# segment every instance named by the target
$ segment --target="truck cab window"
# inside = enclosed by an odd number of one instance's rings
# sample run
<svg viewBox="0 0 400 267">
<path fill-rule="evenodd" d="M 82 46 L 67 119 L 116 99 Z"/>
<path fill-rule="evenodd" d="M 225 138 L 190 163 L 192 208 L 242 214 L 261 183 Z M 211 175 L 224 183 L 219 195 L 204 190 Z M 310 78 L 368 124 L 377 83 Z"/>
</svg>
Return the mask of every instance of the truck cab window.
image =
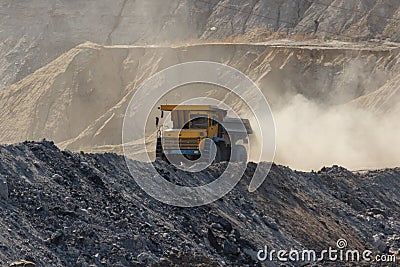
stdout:
<svg viewBox="0 0 400 267">
<path fill-rule="evenodd" d="M 196 117 L 198 118 L 191 119 L 190 124 L 190 128 L 193 129 L 207 129 L 208 127 L 208 118 L 204 117 Z"/>
</svg>

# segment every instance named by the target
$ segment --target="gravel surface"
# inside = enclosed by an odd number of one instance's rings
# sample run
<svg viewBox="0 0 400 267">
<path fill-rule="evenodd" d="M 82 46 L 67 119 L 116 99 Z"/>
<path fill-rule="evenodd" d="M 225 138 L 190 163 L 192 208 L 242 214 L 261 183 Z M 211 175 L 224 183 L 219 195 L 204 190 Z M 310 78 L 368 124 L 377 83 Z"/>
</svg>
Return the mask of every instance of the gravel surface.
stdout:
<svg viewBox="0 0 400 267">
<path fill-rule="evenodd" d="M 272 249 L 313 249 L 317 251 L 336 246 L 336 241 L 340 238 L 346 239 L 350 249 L 370 249 L 375 253 L 398 254 L 400 247 L 400 168 L 357 173 L 335 166 L 311 173 L 296 172 L 286 167 L 274 165 L 263 185 L 255 193 L 248 193 L 247 188 L 256 164 L 250 162 L 244 176 L 237 186 L 223 198 L 211 204 L 195 208 L 179 208 L 166 205 L 154 200 L 138 187 L 128 171 L 123 157 L 115 154 L 78 154 L 60 150 L 51 142 L 43 141 L 0 146 L 0 265 L 8 266 L 14 262 L 24 260 L 19 266 L 31 262 L 39 266 L 220 266 L 228 265 L 246 266 L 278 266 L 277 262 L 259 262 L 256 257 L 257 251 L 267 246 Z M 155 166 L 165 178 L 178 183 L 196 184 L 212 181 L 223 171 L 225 163 L 217 164 L 198 174 L 184 173 L 162 162 L 155 162 Z M 147 163 L 137 163 L 138 171 L 133 175 L 146 175 Z M 322 266 L 344 266 L 340 263 L 317 262 Z M 305 263 L 291 263 L 286 266 L 304 266 Z"/>
</svg>

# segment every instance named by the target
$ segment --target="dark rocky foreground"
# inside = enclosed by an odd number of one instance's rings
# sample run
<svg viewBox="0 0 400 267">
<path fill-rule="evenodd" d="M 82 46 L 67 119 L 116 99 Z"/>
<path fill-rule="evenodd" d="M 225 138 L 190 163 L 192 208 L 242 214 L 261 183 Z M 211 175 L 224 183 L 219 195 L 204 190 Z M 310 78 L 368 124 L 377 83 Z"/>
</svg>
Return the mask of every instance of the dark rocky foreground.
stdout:
<svg viewBox="0 0 400 267">
<path fill-rule="evenodd" d="M 253 194 L 246 190 L 256 165 L 250 163 L 244 177 L 232 192 L 213 204 L 196 208 L 179 208 L 166 205 L 153 199 L 140 189 L 128 172 L 123 157 L 115 154 L 76 154 L 66 151 L 61 151 L 50 142 L 43 141 L 39 143 L 26 143 L 0 147 L 0 265 L 7 266 L 18 259 L 33 262 L 38 266 L 191 266 L 256 265 L 277 266 L 276 262 L 258 262 L 255 254 L 266 245 L 272 249 L 312 249 L 320 251 L 329 247 L 336 248 L 336 241 L 340 238 L 347 239 L 349 249 L 370 249 L 376 254 L 397 254 L 400 248 L 400 169 L 377 170 L 364 173 L 353 173 L 341 167 L 324 168 L 317 173 L 297 172 L 285 167 L 274 165 L 264 184 Z M 184 174 L 162 162 L 155 162 L 156 167 L 162 170 L 164 176 L 172 181 L 180 181 L 184 178 L 194 181 L 208 182 L 219 176 L 225 164 L 218 164 L 201 173 L 192 175 Z M 343 266 L 345 263 L 319 261 L 313 266 Z M 287 266 L 299 266 L 305 263 L 287 263 Z M 142 170 L 135 175 L 147 175 Z M 144 171 L 147 164 L 140 163 Z M 353 263 L 352 266 L 359 266 L 363 263 Z M 381 266 L 397 266 L 386 263 Z M 371 262 L 363 265 L 371 267 Z"/>
</svg>

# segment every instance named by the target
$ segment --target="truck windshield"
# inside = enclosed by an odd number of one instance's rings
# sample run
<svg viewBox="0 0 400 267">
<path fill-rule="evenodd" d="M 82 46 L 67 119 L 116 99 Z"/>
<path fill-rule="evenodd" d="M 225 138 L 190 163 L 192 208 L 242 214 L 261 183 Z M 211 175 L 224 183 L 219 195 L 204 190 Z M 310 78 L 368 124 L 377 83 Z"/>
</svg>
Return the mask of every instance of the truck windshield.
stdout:
<svg viewBox="0 0 400 267">
<path fill-rule="evenodd" d="M 207 129 L 208 127 L 208 118 L 204 117 L 199 117 L 197 118 L 191 119 L 190 124 L 190 128 L 193 129 Z"/>
</svg>

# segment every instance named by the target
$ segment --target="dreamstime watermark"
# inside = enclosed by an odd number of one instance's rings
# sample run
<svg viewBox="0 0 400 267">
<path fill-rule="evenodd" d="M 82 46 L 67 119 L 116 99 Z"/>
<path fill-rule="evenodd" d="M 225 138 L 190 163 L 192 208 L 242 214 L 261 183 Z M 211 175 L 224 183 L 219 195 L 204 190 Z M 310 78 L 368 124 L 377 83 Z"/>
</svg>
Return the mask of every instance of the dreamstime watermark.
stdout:
<svg viewBox="0 0 400 267">
<path fill-rule="evenodd" d="M 320 262 L 324 261 L 337 262 L 371 262 L 392 263 L 396 262 L 396 255 L 373 255 L 373 251 L 369 250 L 365 250 L 361 251 L 356 249 L 355 250 L 347 249 L 348 245 L 347 240 L 343 239 L 339 239 L 336 244 L 336 247 L 330 247 L 327 249 L 318 252 L 314 250 L 277 250 L 271 249 L 270 251 L 267 245 L 256 254 L 259 261 L 284 262 Z"/>
<path fill-rule="evenodd" d="M 176 97 L 169 104 L 179 105 L 188 104 L 209 104 L 225 110 L 237 121 L 241 121 L 239 115 L 245 105 L 248 109 L 252 128 L 255 138 L 246 137 L 248 149 L 252 151 L 252 160 L 256 162 L 266 162 L 257 166 L 249 186 L 249 191 L 253 192 L 261 185 L 269 172 L 275 155 L 275 124 L 269 104 L 261 91 L 251 79 L 236 69 L 220 63 L 205 61 L 195 61 L 175 65 L 156 73 L 143 83 L 136 91 L 130 101 L 124 117 L 122 136 L 124 154 L 128 168 L 132 176 L 140 187 L 151 196 L 160 201 L 171 205 L 183 207 L 193 207 L 208 204 L 222 197 L 234 188 L 243 175 L 246 169 L 247 164 L 229 162 L 223 173 L 216 179 L 208 184 L 196 187 L 180 186 L 170 182 L 163 178 L 152 164 L 148 164 L 146 171 L 142 170 L 144 164 L 138 164 L 138 161 L 152 162 L 147 145 L 148 138 L 155 132 L 148 131 L 147 122 L 154 122 L 155 111 L 163 98 L 177 88 L 184 86 L 203 84 L 205 88 L 211 85 L 227 92 L 222 99 L 213 98 L 210 94 L 196 95 L 197 90 L 190 90 L 188 96 Z M 177 164 L 171 161 L 173 165 L 181 170 L 191 172 L 198 172 L 206 168 L 211 164 Z M 231 146 L 231 155 L 235 154 L 235 146 Z M 228 96 L 235 97 L 237 101 L 232 102 Z M 234 133 L 226 129 L 229 136 Z M 240 128 L 245 129 L 243 122 Z M 137 152 L 146 151 L 141 154 Z M 182 157 L 182 162 L 186 160 Z M 204 92 L 208 90 L 200 90 Z"/>
</svg>

